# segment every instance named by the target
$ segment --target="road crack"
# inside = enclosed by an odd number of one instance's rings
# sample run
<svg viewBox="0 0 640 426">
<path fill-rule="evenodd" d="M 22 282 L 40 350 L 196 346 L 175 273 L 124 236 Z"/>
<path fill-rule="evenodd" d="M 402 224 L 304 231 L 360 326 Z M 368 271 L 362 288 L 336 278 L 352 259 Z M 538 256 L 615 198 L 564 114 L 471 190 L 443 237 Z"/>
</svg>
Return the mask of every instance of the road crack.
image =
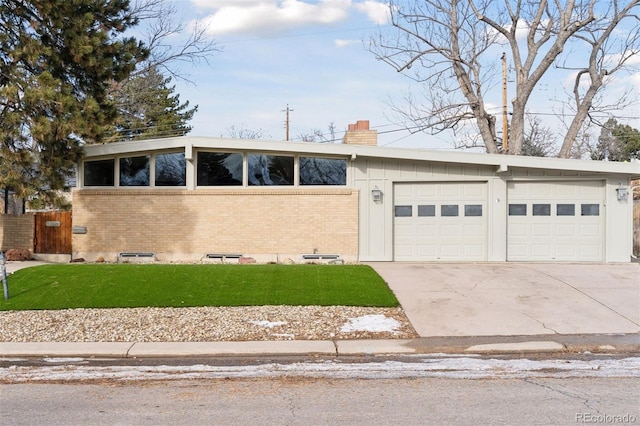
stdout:
<svg viewBox="0 0 640 426">
<path fill-rule="evenodd" d="M 530 384 L 546 389 L 564 396 L 569 398 L 581 401 L 584 406 L 588 409 L 598 414 L 602 414 L 598 408 L 591 405 L 592 400 L 581 395 L 575 392 L 571 392 L 548 385 L 549 384 L 539 382 L 530 378 L 524 378 L 523 381 Z"/>
</svg>

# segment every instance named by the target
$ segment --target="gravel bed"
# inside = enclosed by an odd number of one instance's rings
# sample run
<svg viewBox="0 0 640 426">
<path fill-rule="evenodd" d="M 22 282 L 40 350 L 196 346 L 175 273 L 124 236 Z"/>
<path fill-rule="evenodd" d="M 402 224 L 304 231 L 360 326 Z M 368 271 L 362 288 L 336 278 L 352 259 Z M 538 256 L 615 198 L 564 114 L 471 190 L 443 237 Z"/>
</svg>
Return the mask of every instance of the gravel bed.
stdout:
<svg viewBox="0 0 640 426">
<path fill-rule="evenodd" d="M 0 312 L 0 342 L 179 342 L 308 340 L 413 338 L 417 335 L 401 308 L 293 306 L 262 306 L 256 307 L 141 308 L 119 309 L 82 309 Z"/>
</svg>

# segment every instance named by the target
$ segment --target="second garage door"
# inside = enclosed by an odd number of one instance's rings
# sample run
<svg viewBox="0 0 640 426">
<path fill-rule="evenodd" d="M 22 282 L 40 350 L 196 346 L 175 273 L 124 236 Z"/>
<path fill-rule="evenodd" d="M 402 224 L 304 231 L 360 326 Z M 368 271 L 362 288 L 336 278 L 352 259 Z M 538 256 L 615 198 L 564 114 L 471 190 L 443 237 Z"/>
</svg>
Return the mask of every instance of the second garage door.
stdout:
<svg viewBox="0 0 640 426">
<path fill-rule="evenodd" d="M 394 261 L 482 261 L 487 259 L 487 182 L 443 182 L 441 183 L 399 183 L 394 185 Z"/>
<path fill-rule="evenodd" d="M 574 181 L 556 182 L 508 182 L 508 224 L 507 261 L 602 261 L 604 252 L 603 248 L 604 236 L 604 181 Z"/>
</svg>

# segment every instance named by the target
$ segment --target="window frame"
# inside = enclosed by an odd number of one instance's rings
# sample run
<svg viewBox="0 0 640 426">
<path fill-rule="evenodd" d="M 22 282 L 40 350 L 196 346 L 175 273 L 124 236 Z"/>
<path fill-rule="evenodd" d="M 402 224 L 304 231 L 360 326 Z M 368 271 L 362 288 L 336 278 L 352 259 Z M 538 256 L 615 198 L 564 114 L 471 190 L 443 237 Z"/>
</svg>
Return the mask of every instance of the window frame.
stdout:
<svg viewBox="0 0 640 426">
<path fill-rule="evenodd" d="M 247 152 L 232 150 L 210 150 L 206 149 L 204 150 L 197 150 L 194 154 L 195 159 L 194 166 L 194 181 L 195 188 L 236 188 L 248 186 L 246 180 L 248 175 L 247 164 Z M 239 155 L 241 159 L 241 178 L 239 184 L 232 184 L 204 185 L 199 183 L 199 173 L 200 161 L 199 157 L 201 153 L 204 154 L 216 154 Z"/>
<path fill-rule="evenodd" d="M 119 162 L 118 158 L 112 157 L 98 157 L 94 159 L 85 159 L 82 164 L 82 187 L 93 188 L 113 188 L 117 187 L 119 183 L 115 177 L 119 177 Z M 111 184 L 103 185 L 88 185 L 86 182 L 87 167 L 87 163 L 109 162 L 107 161 L 112 161 L 112 169 Z"/>
</svg>

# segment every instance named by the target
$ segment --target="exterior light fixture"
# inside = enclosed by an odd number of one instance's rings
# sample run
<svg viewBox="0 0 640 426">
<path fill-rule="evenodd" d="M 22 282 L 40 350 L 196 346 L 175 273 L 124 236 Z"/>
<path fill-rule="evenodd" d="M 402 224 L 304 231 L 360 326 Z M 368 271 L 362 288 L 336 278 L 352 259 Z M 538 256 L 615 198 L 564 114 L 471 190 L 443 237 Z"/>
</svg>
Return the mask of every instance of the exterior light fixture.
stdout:
<svg viewBox="0 0 640 426">
<path fill-rule="evenodd" d="M 627 199 L 628 198 L 629 190 L 629 189 L 620 185 L 617 189 L 616 187 L 617 198 L 618 200 L 623 201 Z"/>
<path fill-rule="evenodd" d="M 376 202 L 380 202 L 382 199 L 382 191 L 376 186 L 371 192 L 373 201 Z"/>
</svg>

